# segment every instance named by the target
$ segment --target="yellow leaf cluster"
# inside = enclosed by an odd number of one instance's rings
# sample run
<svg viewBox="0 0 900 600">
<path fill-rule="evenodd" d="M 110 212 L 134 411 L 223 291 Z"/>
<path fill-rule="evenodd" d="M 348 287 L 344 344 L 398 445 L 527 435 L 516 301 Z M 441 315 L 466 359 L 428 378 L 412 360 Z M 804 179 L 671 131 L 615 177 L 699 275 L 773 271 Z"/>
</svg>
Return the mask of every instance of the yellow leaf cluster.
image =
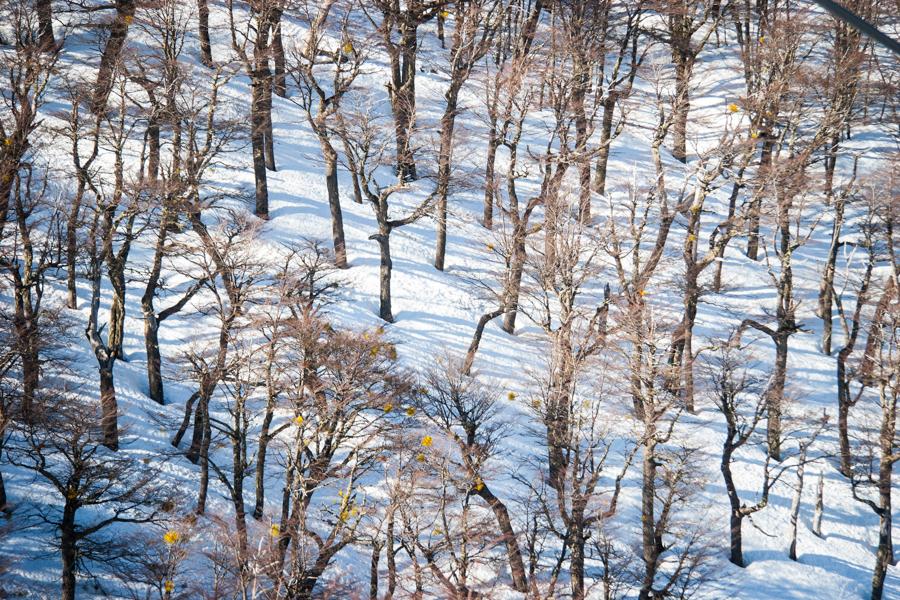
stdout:
<svg viewBox="0 0 900 600">
<path fill-rule="evenodd" d="M 163 539 L 164 543 L 168 545 L 173 545 L 180 541 L 181 537 L 180 533 L 175 530 L 169 530 L 164 534 Z"/>
</svg>

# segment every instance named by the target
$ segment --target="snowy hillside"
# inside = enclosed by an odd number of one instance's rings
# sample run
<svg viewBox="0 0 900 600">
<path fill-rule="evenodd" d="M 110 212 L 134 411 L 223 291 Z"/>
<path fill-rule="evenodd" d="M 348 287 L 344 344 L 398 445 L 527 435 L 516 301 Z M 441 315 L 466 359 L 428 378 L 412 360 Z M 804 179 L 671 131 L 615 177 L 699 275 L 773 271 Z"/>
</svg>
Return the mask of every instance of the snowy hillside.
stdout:
<svg viewBox="0 0 900 600">
<path fill-rule="evenodd" d="M 666 598 L 741 599 L 900 598 L 900 569 L 889 555 L 900 446 L 895 421 L 900 378 L 898 58 L 811 4 L 496 0 L 269 0 L 209 2 L 210 65 L 205 66 L 198 2 L 116 0 L 115 4 L 2 0 L 2 81 L 0 279 L 0 502 L 0 598 Z M 843 3 L 888 33 L 900 28 L 889 8 L 863 0 Z M 157 324 L 161 389 L 153 385 L 151 325 Z M 42 7 L 52 5 L 53 41 L 47 42 Z M 416 177 L 397 178 L 404 157 L 415 163 Z"/>
</svg>

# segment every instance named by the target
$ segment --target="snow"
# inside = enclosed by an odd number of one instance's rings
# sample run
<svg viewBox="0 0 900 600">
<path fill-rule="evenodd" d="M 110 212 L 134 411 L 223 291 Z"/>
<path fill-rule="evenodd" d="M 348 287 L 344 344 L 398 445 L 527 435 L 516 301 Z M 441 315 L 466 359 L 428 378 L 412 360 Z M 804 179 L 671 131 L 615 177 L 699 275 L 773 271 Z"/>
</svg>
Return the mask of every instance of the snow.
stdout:
<svg viewBox="0 0 900 600">
<path fill-rule="evenodd" d="M 838 447 L 835 428 L 827 428 L 811 451 L 822 459 L 808 466 L 800 514 L 799 561 L 786 557 L 793 478 L 791 473 L 773 489 L 770 505 L 744 525 L 745 569 L 738 568 L 727 561 L 727 504 L 718 468 L 723 430 L 722 416 L 701 392 L 696 415 L 684 416 L 678 435 L 699 449 L 705 485 L 683 515 L 705 523 L 712 550 L 711 580 L 702 587 L 699 597 L 753 599 L 867 598 L 877 542 L 877 516 L 851 497 L 850 487 L 830 457 Z M 473 185 L 456 185 L 452 191 L 446 271 L 433 269 L 434 222 L 427 217 L 392 234 L 394 324 L 384 326 L 404 365 L 420 373 L 439 360 L 464 356 L 479 315 L 494 306 L 479 283 L 500 273 L 503 263 L 485 246 L 497 240 L 479 224 L 484 145 L 483 102 L 474 79 L 464 88 L 458 134 L 467 144 L 455 151 L 462 179 Z M 116 384 L 123 431 L 121 452 L 148 457 L 168 483 L 189 492 L 195 489 L 198 470 L 168 444 L 194 387 L 175 365 L 184 348 L 211 334 L 210 319 L 188 309 L 161 324 L 167 403 L 159 407 L 147 397 L 140 303 L 141 281 L 129 282 L 124 360 L 115 366 Z M 277 172 L 269 172 L 270 220 L 264 224 L 256 252 L 263 258 L 302 238 L 330 240 L 330 219 L 318 145 L 297 106 L 277 97 L 273 111 Z M 512 474 L 528 472 L 530 459 L 541 459 L 533 436 L 536 426 L 527 402 L 535 390 L 531 376 L 546 372 L 547 342 L 539 328 L 520 315 L 517 336 L 506 335 L 497 320 L 487 326 L 474 367 L 503 392 L 515 390 L 518 400 L 502 400 L 502 415 L 511 424 L 501 452 L 491 465 L 493 490 L 508 502 L 524 492 Z M 794 262 L 800 319 L 806 330 L 790 338 L 789 387 L 793 414 L 836 414 L 835 360 L 820 353 L 820 321 L 813 313 L 826 238 L 821 235 L 799 250 Z M 361 329 L 385 325 L 378 318 L 378 246 L 367 238 L 377 229 L 370 207 L 353 203 L 349 178 L 342 168 L 340 185 L 350 268 L 337 275 L 345 285 L 328 315 L 340 326 Z M 730 244 L 724 259 L 725 293 L 706 295 L 698 313 L 696 339 L 714 337 L 748 317 L 766 320 L 765 311 L 774 307 L 775 292 L 764 262 L 749 261 L 740 251 L 741 239 Z M 723 107 L 741 95 L 743 82 L 735 55 L 712 49 L 701 59 L 694 88 L 690 137 L 702 149 L 718 142 L 717 130 L 733 119 Z M 0 551 L 13 562 L 6 586 L 12 597 L 53 598 L 58 592 L 58 557 L 52 548 L 53 532 L 44 526 L 14 527 Z M 421 142 L 435 138 L 447 79 L 441 68 L 444 57 L 431 25 L 422 28 L 422 58 L 416 82 Z M 652 178 L 648 131 L 628 129 L 612 145 L 608 202 L 617 203 L 632 177 L 647 186 Z M 626 545 L 638 545 L 640 473 L 633 465 L 625 479 L 620 508 L 610 525 Z M 47 484 L 3 463 L 11 504 L 23 507 L 59 501 Z M 861 168 L 876 170 L 881 159 L 896 149 L 896 136 L 872 126 L 855 134 L 850 147 L 865 158 Z M 764 448 L 758 444 L 739 452 L 735 471 L 742 498 L 752 503 L 758 494 Z M 72 377 L 85 401 L 96 402 L 94 358 L 83 336 L 74 335 Z M 252 190 L 249 148 L 229 154 L 210 179 L 227 188 Z M 79 587 L 79 598 L 125 598 L 121 585 L 97 563 Z M 343 577 L 367 586 L 369 556 L 362 550 L 346 548 L 326 577 Z M 590 377 L 578 388 L 581 396 L 603 404 L 612 428 L 623 433 L 633 426 L 623 398 L 594 396 Z M 89 72 L 97 52 L 78 30 L 68 41 L 61 57 L 63 68 Z M 373 49 L 371 62 L 357 84 L 360 94 L 382 95 L 387 74 L 384 53 Z M 657 287 L 679 276 L 683 223 L 677 218 L 669 244 L 670 254 L 653 280 Z M 821 540 L 810 532 L 816 479 L 820 470 L 825 476 L 825 515 Z M 280 482 L 273 476 L 268 487 L 266 515 L 251 534 L 251 541 L 264 537 L 280 503 Z M 748 332 L 760 373 L 768 374 L 775 352 L 769 338 Z M 405 213 L 431 190 L 427 178 L 394 198 L 397 214 Z M 210 513 L 228 519 L 233 511 L 219 483 L 212 484 Z M 238 108 L 248 105 L 249 85 L 243 74 L 229 84 L 227 92 Z M 214 54 L 224 55 L 228 42 L 221 10 L 214 10 Z M 79 309 L 72 314 L 78 334 L 87 319 L 89 290 L 84 280 L 79 281 Z M 671 288 L 653 301 L 673 319 L 679 318 L 680 298 Z M 152 239 L 137 243 L 130 258 L 136 274 L 152 255 Z M 667 156 L 665 161 L 673 189 L 694 165 L 681 165 Z M 726 183 L 707 201 L 707 210 L 726 211 L 730 183 Z M 890 567 L 885 598 L 900 598 L 900 567 Z M 535 121 L 527 127 L 531 148 L 541 151 L 542 126 Z M 607 277 L 589 286 L 587 300 L 599 300 Z M 59 302 L 63 297 L 65 276 L 61 272 L 50 294 Z M 604 199 L 594 196 L 594 214 L 604 219 Z M 419 161 L 420 168 L 433 171 L 433 161 L 425 154 Z M 654 121 L 649 102 L 635 112 Z M 538 188 L 535 180 L 523 184 L 522 197 Z M 105 287 L 100 314 L 108 313 L 109 290 Z M 67 106 L 61 96 L 48 109 L 54 112 Z M 817 227 L 830 232 L 830 214 Z M 505 169 L 505 153 L 498 155 L 498 171 Z M 858 419 L 872 408 L 861 401 Z M 49 115 L 45 129 L 59 119 Z M 321 501 L 335 497 L 326 490 Z M 64 154 L 64 143 L 52 150 Z M 388 110 L 382 97 L 378 110 Z M 493 597 L 514 597 L 511 591 Z"/>
</svg>

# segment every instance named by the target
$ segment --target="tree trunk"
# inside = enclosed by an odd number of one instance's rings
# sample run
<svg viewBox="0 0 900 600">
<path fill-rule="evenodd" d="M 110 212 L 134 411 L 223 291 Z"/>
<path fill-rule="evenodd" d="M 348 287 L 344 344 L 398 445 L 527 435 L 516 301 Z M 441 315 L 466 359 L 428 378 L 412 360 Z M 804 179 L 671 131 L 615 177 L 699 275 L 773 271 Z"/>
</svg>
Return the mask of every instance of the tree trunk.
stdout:
<svg viewBox="0 0 900 600">
<path fill-rule="evenodd" d="M 61 600 L 75 600 L 76 594 L 77 550 L 76 546 L 75 519 L 76 509 L 71 501 L 67 499 L 64 509 L 62 521 L 60 527 L 61 579 Z"/>
<path fill-rule="evenodd" d="M 51 0 L 36 0 L 36 10 L 38 18 L 39 40 L 39 44 L 42 50 L 46 52 L 52 51 L 55 47 L 56 43 L 54 37 L 52 18 L 52 5 Z"/>
<path fill-rule="evenodd" d="M 815 508 L 812 525 L 812 532 L 818 537 L 822 538 L 821 527 L 824 510 L 824 502 L 823 498 L 824 494 L 824 474 L 820 470 L 817 487 Z"/>
<path fill-rule="evenodd" d="M 497 150 L 499 146 L 499 140 L 497 139 L 496 122 L 496 118 L 493 116 L 489 136 L 485 172 L 485 189 L 482 225 L 487 229 L 492 229 L 493 225 L 493 214 L 494 198 L 496 191 L 496 184 L 495 167 Z"/>
<path fill-rule="evenodd" d="M 329 206 L 331 215 L 333 244 L 335 256 L 335 265 L 342 270 L 348 268 L 341 206 L 340 202 L 337 171 L 337 154 L 326 139 L 321 141 L 323 155 L 325 159 L 326 179 Z"/>
<path fill-rule="evenodd" d="M 211 440 L 211 425 L 209 413 L 209 400 L 207 398 L 200 403 L 203 408 L 201 416 L 202 420 L 202 435 L 199 449 L 200 479 L 196 512 L 201 515 L 205 513 L 209 482 L 209 451 Z"/>
<path fill-rule="evenodd" d="M 605 195 L 605 190 L 607 175 L 608 162 L 610 151 L 613 121 L 617 96 L 617 92 L 609 91 L 603 103 L 604 110 L 601 122 L 601 135 L 595 172 L 594 183 L 594 191 L 601 195 Z"/>
<path fill-rule="evenodd" d="M 801 504 L 804 481 L 806 454 L 806 446 L 799 455 L 799 463 L 797 469 L 797 484 L 792 502 L 790 515 L 791 537 L 791 541 L 789 547 L 789 558 L 794 561 L 798 560 L 797 549 L 797 543 L 799 516 L 799 512 Z"/>
<path fill-rule="evenodd" d="M 672 127 L 673 135 L 673 157 L 682 162 L 686 162 L 686 133 L 690 102 L 689 85 L 691 76 L 692 66 L 689 58 L 681 56 L 677 50 L 674 54 L 674 61 L 676 82 L 675 99 L 673 109 L 674 115 Z"/>
<path fill-rule="evenodd" d="M 159 322 L 152 307 L 141 306 L 143 310 L 145 346 L 147 357 L 148 394 L 151 399 L 160 404 L 165 404 L 163 382 L 161 374 L 161 356 L 158 337 Z"/>
<path fill-rule="evenodd" d="M 436 245 L 434 265 L 437 270 L 444 271 L 447 240 L 447 210 L 452 154 L 453 134 L 457 109 L 458 94 L 462 81 L 452 81 L 446 96 L 446 108 L 441 120 L 440 146 L 438 161 L 436 221 L 437 221 Z"/>
<path fill-rule="evenodd" d="M 400 56 L 395 61 L 399 64 L 392 65 L 393 79 L 392 84 L 391 103 L 395 126 L 398 180 L 409 181 L 417 179 L 416 166 L 411 146 L 411 135 L 415 120 L 415 83 L 417 48 L 417 28 L 414 23 L 404 22 L 401 26 Z"/>
<path fill-rule="evenodd" d="M 505 314 L 502 327 L 503 331 L 514 336 L 518 307 L 518 303 L 521 291 L 521 284 L 526 256 L 526 245 L 525 232 L 522 224 L 518 224 L 515 229 L 513 242 L 514 246 L 509 273 L 508 285 L 503 298 Z"/>
<path fill-rule="evenodd" d="M 820 285 L 817 311 L 823 322 L 822 349 L 825 354 L 830 355 L 832 350 L 832 323 L 833 285 L 841 231 L 843 223 L 844 209 L 844 203 L 841 198 L 837 198 L 835 204 L 835 212 L 831 243 L 829 249 Z"/>
<path fill-rule="evenodd" d="M 129 24 L 135 15 L 135 0 L 116 0 L 115 6 L 117 14 L 109 27 L 109 36 L 104 47 L 101 57 L 96 80 L 91 101 L 92 112 L 96 115 L 101 113 L 105 109 L 108 97 L 112 89 L 116 70 L 126 38 Z"/>
<path fill-rule="evenodd" d="M 265 134 L 264 137 L 265 159 L 266 167 L 269 171 L 277 171 L 274 150 L 274 139 L 272 119 L 272 95 L 273 77 L 267 77 L 263 87 L 263 114 Z M 267 74 L 270 72 L 267 64 L 265 70 Z"/>
<path fill-rule="evenodd" d="M 113 296 L 110 308 L 108 345 L 113 358 L 118 360 L 123 359 L 124 355 L 123 349 L 124 335 L 125 306 L 124 293 L 120 293 L 114 285 Z M 118 280 L 118 273 L 115 274 L 111 273 L 111 279 L 115 276 Z M 124 273 L 119 283 L 124 284 Z"/>
<path fill-rule="evenodd" d="M 586 542 L 583 527 L 579 525 L 575 525 L 572 532 L 573 538 L 570 544 L 571 548 L 570 563 L 570 567 L 571 571 L 570 575 L 572 594 L 572 600 L 584 600 L 585 596 L 585 583 L 584 579 L 585 559 L 585 546 Z"/>
<path fill-rule="evenodd" d="M 110 356 L 104 360 L 100 360 L 99 370 L 100 378 L 100 396 L 102 417 L 101 421 L 105 446 L 114 451 L 118 450 L 118 432 L 117 423 L 118 411 L 113 372 L 115 359 Z"/>
<path fill-rule="evenodd" d="M 265 473 L 267 452 L 268 444 L 270 440 L 270 427 L 273 419 L 275 406 L 274 398 L 270 393 L 260 431 L 255 469 L 255 503 L 253 513 L 253 518 L 258 520 L 262 517 L 264 509 L 265 489 Z"/>
<path fill-rule="evenodd" d="M 209 13 L 208 0 L 197 0 L 198 10 L 198 30 L 200 43 L 201 57 L 201 61 L 204 66 L 209 67 L 213 67 L 213 61 L 211 51 L 211 42 L 209 32 Z"/>
<path fill-rule="evenodd" d="M 24 343 L 25 348 L 20 354 L 23 386 L 22 391 L 22 410 L 24 418 L 28 420 L 31 418 L 38 388 L 39 390 L 40 366 L 39 355 L 35 343 L 38 340 L 33 339 L 34 334 L 31 334 L 32 339 L 25 338 Z"/>
<path fill-rule="evenodd" d="M 478 321 L 472 340 L 468 349 L 462 370 L 463 375 L 469 375 L 482 338 L 484 329 L 488 322 L 494 319 L 504 312 L 503 308 L 491 312 L 483 314 Z"/>
<path fill-rule="evenodd" d="M 656 537 L 655 516 L 655 483 L 657 464 L 655 460 L 655 443 L 650 441 L 644 444 L 642 474 L 642 499 L 641 504 L 642 512 L 641 516 L 642 532 L 642 557 L 644 565 L 644 573 L 639 594 L 639 600 L 650 600 L 653 596 L 653 584 L 658 566 L 659 550 Z"/>
<path fill-rule="evenodd" d="M 380 253 L 380 266 L 379 277 L 380 283 L 379 314 L 380 318 L 389 323 L 394 323 L 394 318 L 392 313 L 391 290 L 391 284 L 392 262 L 390 251 L 390 242 L 389 238 L 391 230 L 389 226 L 385 223 L 381 223 L 379 227 L 379 234 L 370 237 L 378 242 Z"/>
<path fill-rule="evenodd" d="M 771 458 L 780 462 L 781 458 L 781 423 L 784 389 L 786 378 L 788 351 L 788 336 L 780 332 L 775 337 L 776 354 L 771 384 L 767 394 L 767 437 L 768 453 Z"/>
<path fill-rule="evenodd" d="M 370 562 L 370 569 L 369 600 L 378 600 L 379 576 L 378 572 L 382 545 L 374 541 Z"/>
<path fill-rule="evenodd" d="M 268 78 L 257 69 L 252 78 L 251 123 L 251 140 L 254 176 L 255 182 L 255 215 L 262 219 L 268 219 L 269 212 L 267 183 L 265 139 L 266 126 L 264 110 L 265 104 L 265 88 Z"/>
<path fill-rule="evenodd" d="M 757 191 L 749 209 L 749 220 L 747 250 L 746 255 L 752 260 L 758 260 L 759 249 L 760 217 L 762 198 L 761 192 Z M 759 166 L 758 171 L 758 177 L 765 177 L 766 172 L 771 165 L 774 143 L 768 131 L 762 130 L 761 134 L 763 141 Z"/>
<path fill-rule="evenodd" d="M 502 534 L 504 543 L 506 547 L 508 563 L 513 582 L 514 589 L 521 593 L 527 593 L 528 586 L 526 573 L 522 556 L 515 533 L 512 526 L 508 511 L 504 503 L 492 493 L 486 484 L 482 484 L 481 489 L 475 492 L 487 502 L 494 514 L 499 528 Z"/>
<path fill-rule="evenodd" d="M 273 92 L 278 96 L 283 98 L 287 98 L 286 73 L 286 63 L 281 24 L 283 11 L 279 8 L 274 8 L 272 19 L 272 51 L 274 66 L 274 75 L 272 87 Z"/>
</svg>

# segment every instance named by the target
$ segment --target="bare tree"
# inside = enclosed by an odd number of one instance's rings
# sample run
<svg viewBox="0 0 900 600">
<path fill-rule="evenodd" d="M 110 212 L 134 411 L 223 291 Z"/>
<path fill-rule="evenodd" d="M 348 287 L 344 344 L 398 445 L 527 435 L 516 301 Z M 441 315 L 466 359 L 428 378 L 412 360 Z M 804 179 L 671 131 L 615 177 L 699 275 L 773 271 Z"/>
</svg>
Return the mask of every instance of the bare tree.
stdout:
<svg viewBox="0 0 900 600">
<path fill-rule="evenodd" d="M 434 267 L 440 271 L 444 270 L 447 240 L 447 211 L 452 162 L 453 140 L 456 118 L 460 111 L 459 94 L 475 66 L 489 51 L 496 32 L 502 22 L 504 2 L 500 0 L 473 0 L 462 4 L 457 4 L 454 16 L 454 30 L 449 59 L 449 86 L 444 95 L 445 101 L 444 111 L 440 123 L 440 138 L 437 160 L 436 203 L 435 207 L 437 226 Z"/>
<path fill-rule="evenodd" d="M 128 551 L 112 537 L 102 535 L 105 529 L 115 525 L 149 523 L 161 518 L 165 506 L 174 506 L 172 488 L 165 489 L 156 472 L 126 452 L 112 454 L 105 450 L 108 435 L 97 427 L 93 409 L 77 398 L 63 394 L 45 399 L 35 419 L 19 425 L 16 445 L 7 449 L 7 454 L 13 464 L 32 472 L 40 479 L 46 481 L 59 497 L 56 503 L 38 504 L 35 515 L 39 522 L 52 526 L 57 533 L 61 560 L 61 599 L 72 600 L 76 597 L 76 582 L 81 566 L 89 561 L 102 562 Z M 83 515 L 93 512 L 97 513 L 92 519 Z"/>
<path fill-rule="evenodd" d="M 391 75 L 388 84 L 388 91 L 395 127 L 396 171 L 398 178 L 403 181 L 417 179 L 417 173 L 411 136 L 415 125 L 416 109 L 415 79 L 417 68 L 416 64 L 418 48 L 418 28 L 433 18 L 448 4 L 448 0 L 375 0 L 374 4 L 381 17 L 381 23 L 376 23 L 372 15 L 366 12 L 368 19 L 379 33 L 390 60 Z"/>
<path fill-rule="evenodd" d="M 299 95 L 290 99 L 302 108 L 312 129 L 318 140 L 325 164 L 325 174 L 329 207 L 331 214 L 334 255 L 337 268 L 348 268 L 337 172 L 338 154 L 332 142 L 332 137 L 344 95 L 349 92 L 364 60 L 364 54 L 357 51 L 349 37 L 348 26 L 353 13 L 348 7 L 341 15 L 331 14 L 339 8 L 334 0 L 328 0 L 318 5 L 309 3 L 304 6 L 305 17 L 309 25 L 309 33 L 305 45 L 294 53 L 291 75 L 295 80 Z M 329 40 L 328 36 L 334 32 L 343 40 Z"/>
</svg>

